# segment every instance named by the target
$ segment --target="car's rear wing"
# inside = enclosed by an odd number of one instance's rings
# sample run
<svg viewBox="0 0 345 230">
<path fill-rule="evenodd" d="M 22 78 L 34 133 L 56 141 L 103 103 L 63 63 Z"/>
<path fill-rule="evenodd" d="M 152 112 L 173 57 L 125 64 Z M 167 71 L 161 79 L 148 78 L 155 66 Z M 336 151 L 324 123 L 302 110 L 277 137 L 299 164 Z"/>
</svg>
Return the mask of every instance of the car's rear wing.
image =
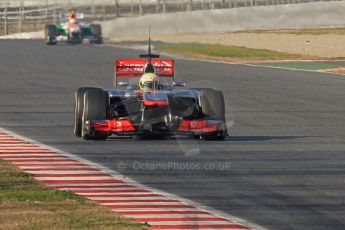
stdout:
<svg viewBox="0 0 345 230">
<path fill-rule="evenodd" d="M 131 78 L 140 77 L 142 76 L 144 71 L 144 67 L 147 63 L 147 60 L 141 59 L 119 59 L 115 60 L 115 82 L 117 87 L 117 79 L 120 78 Z M 155 73 L 160 77 L 170 77 L 174 79 L 175 74 L 174 69 L 174 60 L 153 59 L 152 58 L 151 63 L 155 68 Z"/>
</svg>

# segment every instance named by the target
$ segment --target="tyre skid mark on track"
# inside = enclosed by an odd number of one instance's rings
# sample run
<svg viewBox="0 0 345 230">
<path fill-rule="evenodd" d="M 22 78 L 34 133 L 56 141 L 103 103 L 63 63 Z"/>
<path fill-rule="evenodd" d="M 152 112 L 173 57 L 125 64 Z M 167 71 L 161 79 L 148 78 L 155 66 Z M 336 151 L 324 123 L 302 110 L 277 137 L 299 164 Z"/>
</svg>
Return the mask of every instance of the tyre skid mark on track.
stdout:
<svg viewBox="0 0 345 230">
<path fill-rule="evenodd" d="M 192 202 L 172 195 L 152 190 L 118 175 L 108 172 L 101 167 L 92 163 L 58 151 L 41 144 L 13 134 L 0 128 L 0 158 L 9 162 L 19 167 L 25 172 L 32 174 L 33 177 L 49 187 L 61 190 L 68 190 L 76 194 L 82 195 L 92 201 L 109 208 L 118 214 L 132 218 L 139 222 L 145 223 L 149 223 L 153 229 L 254 229 L 234 219 L 217 214 L 215 211 L 210 211 L 200 207 Z"/>
</svg>

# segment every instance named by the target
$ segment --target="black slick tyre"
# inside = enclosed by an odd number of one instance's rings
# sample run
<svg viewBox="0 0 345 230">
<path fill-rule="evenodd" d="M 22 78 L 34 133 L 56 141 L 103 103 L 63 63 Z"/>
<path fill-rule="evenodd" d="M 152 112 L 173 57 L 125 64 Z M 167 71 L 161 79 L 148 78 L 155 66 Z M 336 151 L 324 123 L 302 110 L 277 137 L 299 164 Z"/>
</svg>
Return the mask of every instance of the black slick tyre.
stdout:
<svg viewBox="0 0 345 230">
<path fill-rule="evenodd" d="M 84 107 L 84 94 L 87 90 L 94 89 L 96 89 L 92 87 L 82 87 L 78 89 L 75 94 L 75 100 L 74 119 L 74 133 L 77 137 L 81 137 L 82 127 L 82 119 Z"/>
<path fill-rule="evenodd" d="M 227 134 L 225 115 L 225 105 L 223 93 L 221 91 L 208 89 L 201 89 L 201 102 L 202 112 L 205 118 L 206 118 L 212 121 L 213 120 L 221 121 L 222 122 L 224 127 L 221 128 L 217 131 L 213 133 L 203 134 L 202 137 L 205 140 L 224 140 Z"/>
<path fill-rule="evenodd" d="M 57 29 L 55 25 L 46 25 L 44 29 L 46 41 L 47 46 L 48 45 L 55 45 L 57 44 L 57 40 L 56 39 L 58 35 Z"/>
<path fill-rule="evenodd" d="M 81 132 L 82 137 L 86 140 L 104 140 L 107 138 L 107 134 L 99 133 L 95 131 L 91 130 L 86 131 L 86 130 L 85 126 L 87 121 L 98 120 L 106 120 L 107 118 L 108 102 L 109 102 L 108 95 L 106 92 L 101 89 L 95 88 L 91 89 L 89 89 L 85 91 L 84 96 L 84 105 L 82 119 L 82 134 Z"/>
</svg>

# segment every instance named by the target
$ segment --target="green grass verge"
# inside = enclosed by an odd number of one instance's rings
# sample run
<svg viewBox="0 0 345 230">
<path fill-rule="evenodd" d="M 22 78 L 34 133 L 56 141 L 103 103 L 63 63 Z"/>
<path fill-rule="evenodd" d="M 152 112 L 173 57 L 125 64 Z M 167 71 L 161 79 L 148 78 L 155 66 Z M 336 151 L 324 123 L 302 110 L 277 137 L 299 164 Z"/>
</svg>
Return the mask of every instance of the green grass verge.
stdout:
<svg viewBox="0 0 345 230">
<path fill-rule="evenodd" d="M 331 62 L 276 62 L 274 63 L 264 63 L 261 65 L 267 66 L 285 68 L 297 69 L 304 70 L 317 70 L 330 69 L 335 68 L 342 67 L 342 63 L 335 62 L 329 63 Z"/>
<path fill-rule="evenodd" d="M 46 187 L 34 179 L 28 174 L 21 171 L 16 167 L 0 160 L 0 229 L 5 229 L 9 230 L 14 229 L 110 229 L 128 230 L 149 229 L 146 225 L 140 224 L 129 219 L 115 215 L 111 210 L 87 200 L 81 196 L 72 193 L 68 191 L 60 191 Z"/>
<path fill-rule="evenodd" d="M 271 60 L 294 59 L 306 59 L 307 57 L 300 55 L 279 52 L 263 49 L 255 49 L 243 47 L 230 46 L 218 45 L 205 44 L 193 43 L 156 43 L 155 48 L 161 51 L 169 53 L 181 55 L 189 57 L 202 58 L 208 58 L 217 60 L 234 61 L 254 61 Z"/>
</svg>

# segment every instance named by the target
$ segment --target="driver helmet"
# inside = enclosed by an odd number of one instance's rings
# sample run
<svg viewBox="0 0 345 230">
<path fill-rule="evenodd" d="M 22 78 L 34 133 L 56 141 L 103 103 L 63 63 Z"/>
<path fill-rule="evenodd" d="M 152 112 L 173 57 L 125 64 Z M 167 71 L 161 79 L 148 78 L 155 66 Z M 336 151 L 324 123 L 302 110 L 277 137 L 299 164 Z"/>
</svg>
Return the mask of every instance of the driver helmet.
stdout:
<svg viewBox="0 0 345 230">
<path fill-rule="evenodd" d="M 140 90 L 144 91 L 148 91 L 157 90 L 159 87 L 159 80 L 158 76 L 154 73 L 146 73 L 140 78 L 139 85 Z"/>
<path fill-rule="evenodd" d="M 76 24 L 78 22 L 77 18 L 77 14 L 76 10 L 70 10 L 68 13 L 68 17 L 70 25 L 71 24 Z"/>
</svg>

